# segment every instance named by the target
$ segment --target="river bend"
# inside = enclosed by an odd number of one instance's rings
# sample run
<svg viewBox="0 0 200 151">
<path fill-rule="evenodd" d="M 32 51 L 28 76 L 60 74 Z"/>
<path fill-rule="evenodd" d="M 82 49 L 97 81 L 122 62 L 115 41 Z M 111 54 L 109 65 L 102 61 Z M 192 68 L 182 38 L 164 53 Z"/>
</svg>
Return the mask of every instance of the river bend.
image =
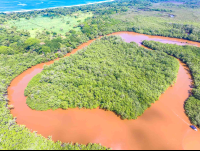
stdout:
<svg viewBox="0 0 200 151">
<path fill-rule="evenodd" d="M 24 95 L 24 91 L 31 79 L 36 75 L 42 71 L 44 65 L 52 64 L 55 61 L 49 61 L 51 62 L 39 64 L 30 68 L 15 78 L 11 83 L 8 89 L 8 97 L 10 101 L 9 104 L 13 104 L 15 108 L 11 110 L 11 114 L 15 117 L 17 117 L 17 124 L 24 125 L 32 131 L 36 131 L 45 137 L 51 136 L 54 141 L 59 140 L 63 142 L 76 142 L 84 144 L 91 143 L 101 143 L 101 145 L 115 149 L 192 149 L 200 149 L 200 131 L 196 132 L 189 127 L 190 122 L 184 112 L 184 103 L 189 96 L 189 92 L 191 89 L 191 83 L 192 81 L 191 76 L 188 72 L 186 65 L 180 62 L 180 67 L 178 73 L 177 81 L 172 87 L 168 88 L 166 92 L 160 96 L 160 99 L 153 104 L 150 108 L 145 111 L 143 115 L 136 120 L 122 120 L 112 112 L 99 109 L 74 109 L 62 110 L 62 109 L 43 111 L 37 111 L 29 108 L 26 103 L 26 98 Z M 119 32 L 111 34 L 120 36 L 127 42 L 133 41 L 141 45 L 142 40 L 151 40 L 181 45 L 189 44 L 192 45 L 200 46 L 200 43 L 179 39 L 145 35 L 132 32 Z M 72 51 L 72 52 L 66 55 L 69 56 L 79 50 L 93 42 L 95 40 L 90 40 Z"/>
</svg>

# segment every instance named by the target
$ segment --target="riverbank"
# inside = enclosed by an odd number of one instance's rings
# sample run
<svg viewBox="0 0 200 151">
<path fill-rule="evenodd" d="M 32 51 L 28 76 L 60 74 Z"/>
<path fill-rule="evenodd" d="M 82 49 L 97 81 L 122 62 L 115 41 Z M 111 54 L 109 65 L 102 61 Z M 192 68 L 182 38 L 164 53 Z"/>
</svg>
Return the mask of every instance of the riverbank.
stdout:
<svg viewBox="0 0 200 151">
<path fill-rule="evenodd" d="M 189 96 L 189 92 L 191 89 L 191 75 L 187 72 L 188 68 L 184 64 L 180 63 L 180 68 L 178 73 L 177 82 L 164 93 L 156 103 L 152 104 L 151 108 L 145 111 L 145 113 L 136 120 L 122 120 L 112 112 L 98 109 L 89 110 L 85 109 L 69 109 L 65 111 L 60 109 L 53 111 L 52 110 L 46 111 L 39 111 L 31 110 L 26 104 L 26 98 L 24 95 L 24 90 L 31 79 L 37 74 L 41 72 L 44 64 L 50 65 L 54 61 L 46 63 L 40 64 L 33 67 L 24 72 L 13 80 L 8 90 L 9 103 L 14 105 L 15 109 L 10 112 L 17 117 L 17 123 L 20 124 L 26 125 L 26 127 L 41 134 L 46 137 L 52 134 L 54 142 L 55 141 L 59 140 L 63 142 L 76 142 L 86 144 L 90 142 L 95 143 L 100 143 L 105 146 L 110 147 L 113 149 L 196 149 L 200 148 L 198 141 L 199 132 L 195 132 L 191 129 L 189 127 L 190 122 L 184 112 L 183 104 Z M 168 42 L 183 44 L 182 42 L 199 45 L 198 43 L 172 38 L 165 38 L 157 36 L 151 36 L 128 32 L 119 32 L 112 35 L 119 35 L 127 42 L 134 41 L 140 44 L 142 40 L 153 39 L 155 40 L 160 38 L 160 42 Z M 87 43 L 85 43 L 67 55 L 67 57 L 88 45 L 95 40 L 92 40 Z"/>
</svg>

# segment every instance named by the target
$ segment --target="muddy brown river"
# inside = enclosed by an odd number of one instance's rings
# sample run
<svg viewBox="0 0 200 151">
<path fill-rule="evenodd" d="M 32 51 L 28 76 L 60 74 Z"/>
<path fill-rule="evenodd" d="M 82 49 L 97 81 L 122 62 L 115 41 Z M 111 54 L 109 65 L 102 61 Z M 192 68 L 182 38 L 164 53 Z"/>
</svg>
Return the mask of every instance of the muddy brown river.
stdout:
<svg viewBox="0 0 200 151">
<path fill-rule="evenodd" d="M 99 109 L 74 109 L 62 110 L 62 109 L 43 111 L 37 111 L 29 108 L 26 103 L 26 98 L 24 95 L 24 91 L 31 79 L 36 75 L 42 71 L 44 65 L 52 64 L 55 61 L 49 61 L 51 62 L 39 64 L 30 68 L 21 74 L 12 81 L 8 89 L 9 104 L 13 104 L 15 108 L 11 110 L 11 114 L 15 117 L 17 117 L 17 124 L 24 125 L 32 131 L 36 131 L 45 137 L 52 136 L 53 141 L 71 142 L 75 142 L 83 144 L 94 143 L 99 143 L 104 146 L 114 149 L 191 149 L 200 149 L 200 131 L 196 132 L 189 127 L 190 122 L 184 111 L 184 103 L 189 96 L 189 92 L 191 89 L 191 81 L 192 83 L 191 75 L 188 73 L 186 65 L 180 62 L 180 66 L 178 74 L 177 81 L 173 86 L 168 88 L 165 93 L 161 95 L 159 100 L 154 103 L 150 108 L 145 111 L 143 115 L 136 120 L 122 120 L 112 112 Z M 132 32 L 118 32 L 111 35 L 119 35 L 127 42 L 134 41 L 140 45 L 143 40 L 151 40 L 181 45 L 189 44 L 192 45 L 200 46 L 200 43 L 179 39 L 145 35 Z M 77 51 L 90 44 L 94 40 L 90 40 L 72 51 L 72 53 L 66 55 L 69 56 Z"/>
</svg>

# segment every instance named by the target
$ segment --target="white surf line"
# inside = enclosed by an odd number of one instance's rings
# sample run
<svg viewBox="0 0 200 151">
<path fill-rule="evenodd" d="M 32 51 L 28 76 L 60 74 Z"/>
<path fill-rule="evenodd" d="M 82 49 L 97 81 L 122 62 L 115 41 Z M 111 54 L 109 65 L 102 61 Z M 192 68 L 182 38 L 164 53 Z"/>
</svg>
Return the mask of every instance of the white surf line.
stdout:
<svg viewBox="0 0 200 151">
<path fill-rule="evenodd" d="M 4 13 L 8 14 L 13 13 L 28 12 L 33 11 L 39 11 L 49 9 L 63 8 L 72 7 L 84 6 L 87 5 L 96 4 L 108 2 L 112 2 L 116 0 L 106 0 L 104 1 L 96 2 L 92 3 L 80 4 L 76 5 L 64 6 L 53 7 L 38 9 L 34 9 L 26 10 L 12 11 L 8 11 L 0 12 L 0 13 Z"/>
</svg>

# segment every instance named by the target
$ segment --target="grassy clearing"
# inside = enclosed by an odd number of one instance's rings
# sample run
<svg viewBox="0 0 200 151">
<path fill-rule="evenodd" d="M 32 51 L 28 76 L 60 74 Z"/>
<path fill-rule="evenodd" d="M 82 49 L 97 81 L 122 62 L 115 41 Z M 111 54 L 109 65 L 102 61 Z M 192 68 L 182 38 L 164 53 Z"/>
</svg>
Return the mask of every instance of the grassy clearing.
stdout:
<svg viewBox="0 0 200 151">
<path fill-rule="evenodd" d="M 174 6 L 166 5 L 166 3 L 157 3 L 159 4 L 155 4 L 154 3 L 153 8 L 168 9 L 172 10 L 174 12 L 170 13 L 175 15 L 175 18 L 172 18 L 172 20 L 181 21 L 187 22 L 190 23 L 190 22 L 198 24 L 200 23 L 200 9 L 198 8 L 199 9 L 186 8 L 179 6 Z"/>
<path fill-rule="evenodd" d="M 200 28 L 200 20 L 200 16 L 195 18 L 199 18 L 199 19 L 193 20 L 190 19 L 190 20 L 183 17 L 184 15 L 188 17 L 186 18 L 189 18 L 189 16 L 193 16 L 193 17 L 190 18 L 194 18 L 194 13 L 195 12 L 185 12 L 185 10 L 183 9 L 178 13 L 174 12 L 170 13 L 164 12 L 146 11 L 141 11 L 131 10 L 127 12 L 122 14 L 118 14 L 112 15 L 113 18 L 122 20 L 123 21 L 128 21 L 134 23 L 134 22 L 137 23 L 138 26 L 144 26 L 144 25 L 148 27 L 155 27 L 155 26 L 162 29 L 163 28 L 165 28 L 166 24 L 174 23 L 178 24 L 187 25 L 192 25 L 196 27 Z M 169 17 L 169 14 L 172 14 L 176 16 L 173 18 Z M 196 12 L 200 12 L 200 10 L 196 10 Z"/>
<path fill-rule="evenodd" d="M 131 9 L 127 12 L 119 16 L 120 15 L 114 15 L 113 14 L 114 18 L 124 20 L 128 19 L 130 21 L 134 21 L 138 18 L 140 20 L 138 21 L 143 20 L 148 21 L 148 24 L 146 25 L 153 24 L 161 24 L 165 22 L 170 23 L 175 23 L 182 24 L 193 25 L 197 27 L 200 27 L 200 9 L 184 8 L 184 7 L 182 8 L 178 6 L 166 6 L 165 3 L 157 3 L 150 7 L 148 8 L 155 9 L 163 9 L 172 10 L 172 12 L 151 11 L 145 11 L 141 9 L 137 9 L 135 8 Z M 171 14 L 175 15 L 175 17 L 170 17 L 170 13 Z M 143 21 L 140 23 L 144 23 Z M 137 15 L 138 17 L 136 17 Z"/>
<path fill-rule="evenodd" d="M 78 27 L 74 28 L 74 26 L 76 26 L 81 22 L 83 22 L 87 17 L 91 17 L 94 15 L 90 12 L 88 13 L 84 13 L 78 12 L 77 13 L 70 16 L 65 16 L 53 17 L 53 19 L 50 18 L 52 17 L 47 17 L 39 16 L 35 18 L 32 18 L 29 20 L 22 18 L 19 19 L 21 20 L 12 20 L 7 23 L 11 26 L 16 26 L 18 30 L 28 30 L 33 38 L 34 37 L 35 37 L 37 32 L 40 32 L 46 29 L 47 30 L 58 33 L 63 35 L 67 32 L 68 32 L 72 29 L 73 29 L 77 31 L 81 29 Z M 68 22 L 70 23 L 67 23 Z"/>
</svg>

